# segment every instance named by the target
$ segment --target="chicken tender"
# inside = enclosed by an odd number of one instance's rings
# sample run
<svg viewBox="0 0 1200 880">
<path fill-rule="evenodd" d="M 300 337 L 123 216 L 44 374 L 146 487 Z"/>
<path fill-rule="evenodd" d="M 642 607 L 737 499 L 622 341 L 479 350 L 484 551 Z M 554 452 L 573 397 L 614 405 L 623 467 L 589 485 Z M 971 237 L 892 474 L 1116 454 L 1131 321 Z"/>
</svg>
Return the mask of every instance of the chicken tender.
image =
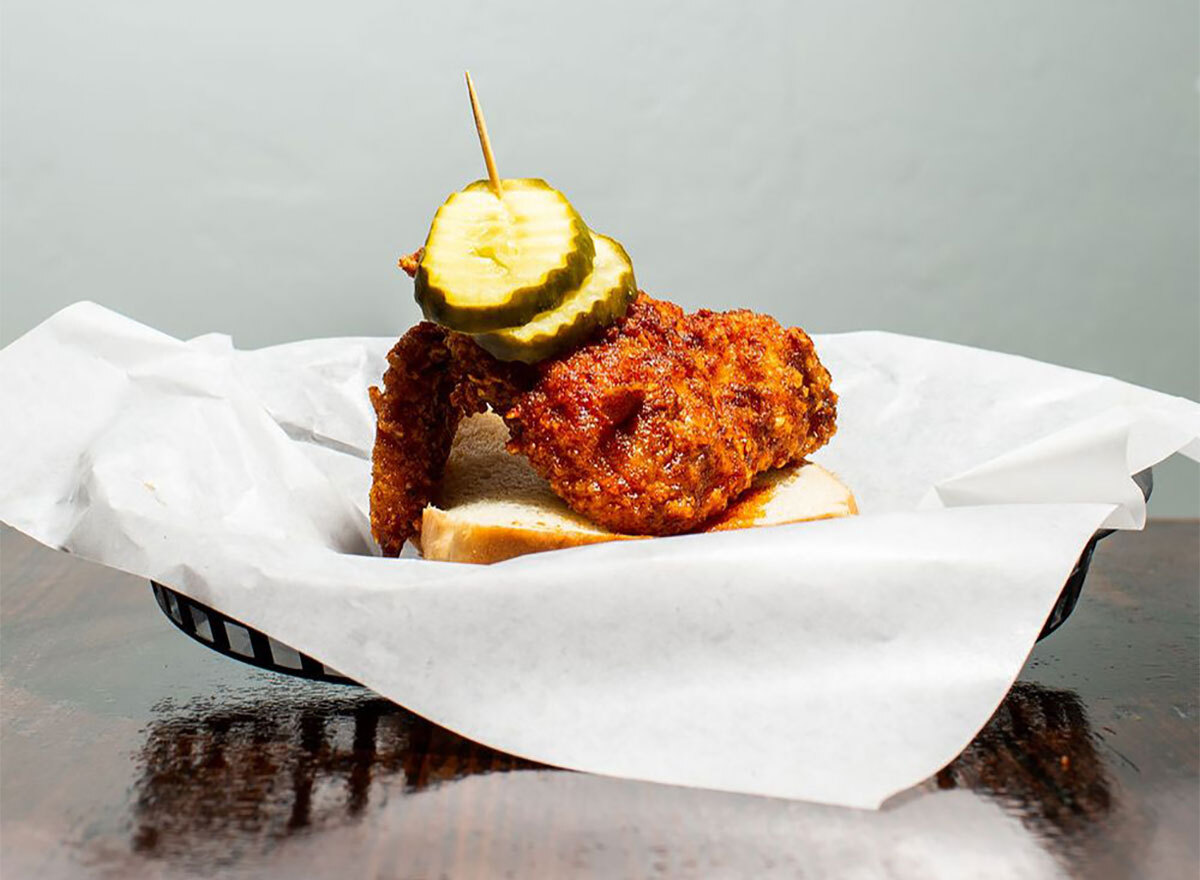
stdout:
<svg viewBox="0 0 1200 880">
<path fill-rule="evenodd" d="M 421 322 L 409 330 L 390 351 L 382 388 L 370 388 L 370 398 L 377 417 L 370 496 L 371 529 L 385 556 L 399 555 L 406 540 L 419 530 L 422 512 L 439 487 L 461 412 L 450 400 L 458 382 L 447 343 L 447 331 L 431 322 Z"/>
<path fill-rule="evenodd" d="M 534 379 L 529 365 L 500 363 L 463 334 L 452 333 L 435 324 L 425 321 L 411 328 L 390 351 L 382 388 L 370 388 L 370 398 L 377 417 L 370 497 L 371 529 L 385 556 L 398 556 L 407 540 L 419 534 L 423 509 L 436 497 L 459 420 L 465 415 L 485 410 L 488 405 L 506 409 Z"/>
</svg>

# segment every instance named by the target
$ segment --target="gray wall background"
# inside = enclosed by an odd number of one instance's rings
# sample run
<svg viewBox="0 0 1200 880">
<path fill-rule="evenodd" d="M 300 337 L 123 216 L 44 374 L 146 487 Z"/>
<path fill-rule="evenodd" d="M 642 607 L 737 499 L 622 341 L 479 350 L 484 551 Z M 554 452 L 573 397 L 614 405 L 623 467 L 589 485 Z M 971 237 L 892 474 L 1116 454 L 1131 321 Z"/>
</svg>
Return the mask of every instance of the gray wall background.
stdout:
<svg viewBox="0 0 1200 880">
<path fill-rule="evenodd" d="M 1095 371 L 1193 399 L 1200 397 L 1200 242 L 1197 5 L 1189 0 L 833 2 L 384 3 L 5 0 L 0 32 L 3 183 L 0 341 L 6 343 L 69 302 L 88 297 L 180 337 L 222 330 L 247 347 L 319 335 L 395 335 L 418 317 L 395 257 L 420 245 L 434 209 L 448 193 L 483 173 L 460 77 L 469 66 L 480 90 L 503 176 L 544 176 L 567 193 L 592 225 L 626 243 L 643 287 L 692 307 L 753 307 L 814 331 L 880 328 L 987 347 Z M 1200 479 L 1195 466 L 1171 463 L 1160 470 L 1155 515 L 1200 515 Z"/>
</svg>

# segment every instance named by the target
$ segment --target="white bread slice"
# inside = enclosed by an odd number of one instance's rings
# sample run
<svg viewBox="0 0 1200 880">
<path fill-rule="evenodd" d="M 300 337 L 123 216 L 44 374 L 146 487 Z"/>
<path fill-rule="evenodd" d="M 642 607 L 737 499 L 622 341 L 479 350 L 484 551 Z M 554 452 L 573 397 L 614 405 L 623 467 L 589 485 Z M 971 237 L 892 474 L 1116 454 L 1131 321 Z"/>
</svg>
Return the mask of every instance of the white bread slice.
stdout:
<svg viewBox="0 0 1200 880">
<path fill-rule="evenodd" d="M 643 537 L 615 533 L 598 526 L 570 509 L 524 459 L 505 450 L 509 434 L 501 418 L 492 412 L 470 416 L 460 424 L 451 451 L 437 504 L 424 508 L 419 546 L 425 559 L 486 564 L 529 553 L 615 540 L 631 540 Z M 814 464 L 803 462 L 758 475 L 751 487 L 720 516 L 706 526 L 706 531 L 773 525 L 851 515 L 858 512 L 852 493 L 832 473 Z"/>
</svg>

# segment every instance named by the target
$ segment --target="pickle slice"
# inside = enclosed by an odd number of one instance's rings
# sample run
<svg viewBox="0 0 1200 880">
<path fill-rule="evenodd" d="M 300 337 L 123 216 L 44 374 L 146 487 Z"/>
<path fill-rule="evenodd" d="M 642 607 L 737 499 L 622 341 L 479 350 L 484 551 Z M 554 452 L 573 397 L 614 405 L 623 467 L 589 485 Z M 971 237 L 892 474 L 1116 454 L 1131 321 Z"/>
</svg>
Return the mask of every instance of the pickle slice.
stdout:
<svg viewBox="0 0 1200 880">
<path fill-rule="evenodd" d="M 592 233 L 595 253 L 591 272 L 578 289 L 570 294 L 556 308 L 543 312 L 524 324 L 473 336 L 479 345 L 500 360 L 532 363 L 552 356 L 579 343 L 597 330 L 612 323 L 622 316 L 638 294 L 631 261 L 621 245 L 608 236 Z"/>
<path fill-rule="evenodd" d="M 540 179 L 510 179 L 501 181 L 501 197 L 497 197 L 486 180 L 477 181 L 449 197 L 434 216 L 415 279 L 415 296 L 426 318 L 461 332 L 487 331 L 523 323 L 543 311 L 556 307 L 569 292 L 577 288 L 592 269 L 594 246 L 586 225 L 564 195 Z"/>
</svg>

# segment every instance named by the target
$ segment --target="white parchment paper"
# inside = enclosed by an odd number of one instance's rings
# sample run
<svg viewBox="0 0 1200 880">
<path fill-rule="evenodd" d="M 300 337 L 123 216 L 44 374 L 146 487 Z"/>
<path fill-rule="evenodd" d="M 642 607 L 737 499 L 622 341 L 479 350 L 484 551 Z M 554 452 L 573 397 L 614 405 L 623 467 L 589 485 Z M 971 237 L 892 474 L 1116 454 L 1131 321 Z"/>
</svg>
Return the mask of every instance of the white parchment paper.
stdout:
<svg viewBox="0 0 1200 880">
<path fill-rule="evenodd" d="M 240 353 L 221 335 L 181 342 L 88 302 L 80 302 L 0 351 L 0 519 L 53 547 L 166 583 L 314 657 L 437 723 L 506 752 L 573 769 L 678 784 L 871 808 L 938 770 L 965 746 L 1005 696 L 1083 546 L 1098 527 L 1139 528 L 1145 504 L 1129 476 L 1179 450 L 1200 459 L 1200 405 L 1116 381 L 1007 355 L 884 333 L 835 334 L 815 339 L 841 397 L 838 435 L 814 457 L 855 489 L 863 515 L 844 520 L 578 548 L 481 567 L 375 557 L 365 514 L 373 420 L 365 390 L 379 379 L 391 339 L 327 339 Z"/>
</svg>

